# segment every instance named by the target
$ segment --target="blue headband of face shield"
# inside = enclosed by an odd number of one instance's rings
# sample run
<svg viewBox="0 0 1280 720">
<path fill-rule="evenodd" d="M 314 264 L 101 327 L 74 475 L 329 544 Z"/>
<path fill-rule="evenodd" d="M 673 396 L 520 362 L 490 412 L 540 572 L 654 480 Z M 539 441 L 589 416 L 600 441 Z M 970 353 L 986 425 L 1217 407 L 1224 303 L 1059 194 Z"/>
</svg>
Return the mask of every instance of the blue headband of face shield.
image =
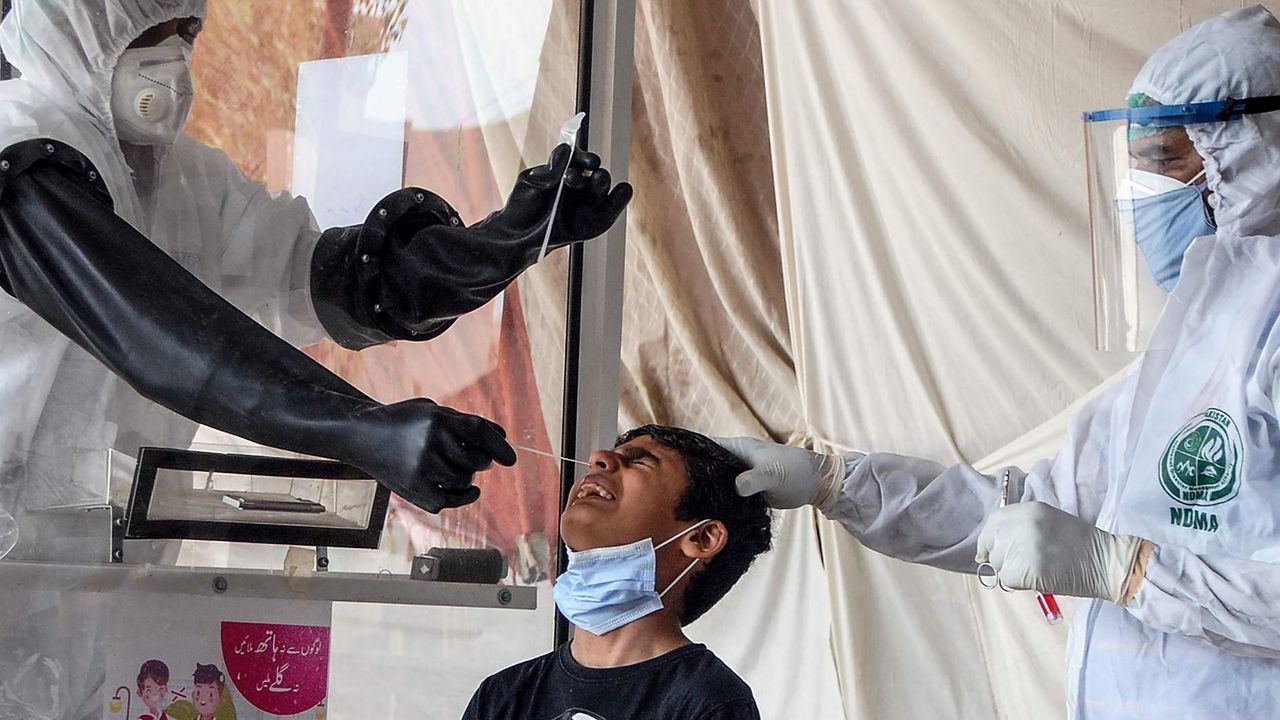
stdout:
<svg viewBox="0 0 1280 720">
<path fill-rule="evenodd" d="M 1133 125 L 1145 127 L 1173 127 L 1236 120 L 1245 115 L 1265 113 L 1280 110 L 1280 94 L 1239 99 L 1231 99 L 1168 105 L 1152 105 L 1092 111 L 1084 113 L 1083 118 L 1086 122 L 1106 122 L 1124 120 Z"/>
</svg>

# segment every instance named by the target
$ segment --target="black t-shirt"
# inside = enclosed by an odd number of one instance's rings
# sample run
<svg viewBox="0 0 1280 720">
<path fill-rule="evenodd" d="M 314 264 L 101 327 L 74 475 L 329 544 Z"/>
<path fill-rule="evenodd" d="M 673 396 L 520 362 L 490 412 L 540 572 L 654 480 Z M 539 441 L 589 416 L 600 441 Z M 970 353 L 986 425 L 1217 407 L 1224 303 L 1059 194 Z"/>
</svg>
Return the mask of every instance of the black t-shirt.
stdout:
<svg viewBox="0 0 1280 720">
<path fill-rule="evenodd" d="M 574 661 L 569 642 L 555 651 L 506 669 L 486 679 L 474 695 L 462 720 L 760 720 L 749 686 L 702 644 L 690 644 L 645 662 L 616 668 L 587 668 Z"/>
</svg>

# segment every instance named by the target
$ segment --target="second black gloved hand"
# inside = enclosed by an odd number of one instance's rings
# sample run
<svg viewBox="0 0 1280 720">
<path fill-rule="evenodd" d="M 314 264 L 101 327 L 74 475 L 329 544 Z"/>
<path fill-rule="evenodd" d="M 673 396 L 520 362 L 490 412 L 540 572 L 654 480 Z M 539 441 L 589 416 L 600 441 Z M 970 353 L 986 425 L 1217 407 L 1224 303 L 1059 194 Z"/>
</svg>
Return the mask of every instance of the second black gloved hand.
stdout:
<svg viewBox="0 0 1280 720">
<path fill-rule="evenodd" d="M 531 265 L 542 245 L 561 178 L 564 177 L 564 186 L 552 228 L 549 250 L 601 236 L 614 224 L 633 196 L 632 186 L 625 182 L 613 187 L 609 171 L 601 167 L 600 158 L 595 154 L 561 144 L 554 149 L 547 164 L 530 168 L 519 175 L 505 207 L 471 228 L 506 237 L 521 250 Z"/>
<path fill-rule="evenodd" d="M 387 316 L 397 323 L 420 323 L 424 316 L 438 320 L 455 318 L 480 307 L 497 295 L 536 261 L 544 240 L 561 175 L 567 174 L 548 249 L 592 239 L 606 232 L 622 213 L 633 194 L 630 185 L 622 183 L 613 188 L 609 173 L 601 167 L 598 155 L 563 146 L 557 146 L 549 164 L 528 169 L 519 176 L 505 207 L 472 227 L 435 226 L 424 228 L 407 237 L 394 231 L 389 235 L 402 237 L 403 248 L 396 253 L 397 265 L 386 268 L 383 284 L 385 302 L 381 303 Z"/>
<path fill-rule="evenodd" d="M 424 189 L 409 187 L 381 199 L 362 225 L 327 230 L 320 239 L 312 259 L 312 296 L 319 319 L 334 340 L 353 350 L 397 339 L 428 340 L 444 332 L 455 319 L 488 303 L 538 259 L 549 224 L 552 228 L 548 250 L 592 239 L 604 233 L 616 222 L 633 195 L 628 183 L 614 184 L 595 154 L 561 145 L 554 150 L 548 164 L 530 168 L 520 174 L 504 208 L 471 227 L 463 227 L 456 212 L 444 200 Z M 558 208 L 552 217 L 562 176 L 565 181 Z"/>
<path fill-rule="evenodd" d="M 358 419 L 359 433 L 369 433 L 369 438 L 390 438 L 390 445 L 372 449 L 368 459 L 361 466 L 406 500 L 430 512 L 463 506 L 477 500 L 481 491 L 472 484 L 474 474 L 490 467 L 494 462 L 506 466 L 515 465 L 516 454 L 505 438 L 505 432 L 499 425 L 479 416 L 463 413 L 422 398 L 418 398 L 368 409 Z"/>
</svg>

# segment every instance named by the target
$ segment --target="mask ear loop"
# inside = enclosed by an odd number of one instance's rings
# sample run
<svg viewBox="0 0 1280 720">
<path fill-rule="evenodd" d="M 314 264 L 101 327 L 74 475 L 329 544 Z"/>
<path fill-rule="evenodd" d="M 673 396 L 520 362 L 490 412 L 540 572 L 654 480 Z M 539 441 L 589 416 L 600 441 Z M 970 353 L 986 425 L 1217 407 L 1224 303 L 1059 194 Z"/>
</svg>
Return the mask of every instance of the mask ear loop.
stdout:
<svg viewBox="0 0 1280 720">
<path fill-rule="evenodd" d="M 675 579 L 659 594 L 659 598 L 663 597 L 668 592 L 696 566 L 700 560 L 700 558 L 695 558 Z"/>
<path fill-rule="evenodd" d="M 654 547 L 655 552 L 670 544 L 688 533 L 712 521 L 709 519 L 705 519 L 697 523 L 674 535 L 670 538 L 658 545 Z"/>
<path fill-rule="evenodd" d="M 678 533 L 654 548 L 655 552 L 685 535 L 690 532 L 697 529 L 710 522 L 710 519 L 705 519 Z M 695 558 L 663 591 L 659 593 L 659 598 L 663 597 L 668 592 L 686 576 L 698 563 L 701 559 Z"/>
<path fill-rule="evenodd" d="M 1208 225 L 1216 229 L 1216 220 L 1213 209 L 1210 205 L 1207 197 L 1202 190 L 1201 197 L 1202 210 L 1206 221 Z M 1201 171 L 1189 181 L 1187 182 L 1187 186 L 1192 187 L 1197 187 L 1196 182 L 1207 174 L 1207 167 L 1202 167 Z M 1207 191 L 1207 182 L 1205 188 Z"/>
</svg>

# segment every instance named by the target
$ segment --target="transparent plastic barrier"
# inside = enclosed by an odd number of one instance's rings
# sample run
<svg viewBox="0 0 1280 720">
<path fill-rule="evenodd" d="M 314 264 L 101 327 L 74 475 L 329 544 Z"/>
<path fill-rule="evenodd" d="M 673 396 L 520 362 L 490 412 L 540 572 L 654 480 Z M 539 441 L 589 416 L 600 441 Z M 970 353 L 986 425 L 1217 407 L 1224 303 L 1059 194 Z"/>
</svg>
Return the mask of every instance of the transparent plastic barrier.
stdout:
<svg viewBox="0 0 1280 720">
<path fill-rule="evenodd" d="M 519 171 L 545 161 L 565 119 L 575 114 L 579 7 L 577 0 L 393 0 L 362 3 L 354 14 L 301 0 L 274 3 L 222 0 L 213 4 L 193 58 L 198 95 L 188 130 L 193 137 L 225 151 L 251 178 L 307 199 L 321 228 L 362 222 L 373 202 L 401 185 L 423 186 L 450 201 L 468 226 L 502 207 Z M 330 571 L 407 576 L 413 556 L 430 547 L 499 548 L 512 568 L 509 582 L 536 589 L 541 598 L 536 612 L 342 603 L 334 606 L 329 717 L 458 717 L 481 680 L 502 668 L 552 650 L 554 607 L 549 597 L 558 541 L 559 461 L 522 449 L 517 466 L 480 473 L 481 500 L 470 506 L 433 515 L 394 500 L 378 550 L 329 549 Z M 383 403 L 419 396 L 501 423 L 513 443 L 560 456 L 567 252 L 557 250 L 492 303 L 460 319 L 447 333 L 426 343 L 400 342 L 352 353 L 325 342 L 306 352 Z M 286 548 L 217 542 L 184 542 L 179 563 L 274 569 L 281 567 Z M 256 41 L 263 26 L 292 28 L 264 43 Z"/>
<path fill-rule="evenodd" d="M 161 206 L 174 212 L 147 227 L 150 238 L 215 290 L 278 321 L 306 294 L 296 286 L 244 287 L 243 277 L 276 264 L 257 260 L 296 238 L 291 233 L 256 233 L 314 214 L 318 229 L 362 222 L 373 201 L 404 185 L 422 186 L 448 199 L 468 226 L 502 206 L 519 172 L 546 160 L 564 119 L 575 114 L 580 4 L 575 0 L 377 0 L 317 4 L 311 0 L 223 0 L 213 3 L 192 55 L 196 100 L 185 132 L 201 146 L 201 166 L 188 168 L 180 187 L 168 184 Z M 533 612 L 355 603 L 334 610 L 333 717 L 457 717 L 482 679 L 510 664 L 551 650 L 554 612 L 548 593 L 556 555 L 564 359 L 564 308 L 568 253 L 555 250 L 500 297 L 428 343 L 392 343 L 353 354 L 327 342 L 306 348 L 306 353 L 382 403 L 420 396 L 503 424 L 513 442 L 551 455 L 522 452 L 517 466 L 480 474 L 481 500 L 471 506 L 434 515 L 393 503 L 381 548 L 330 550 L 330 583 L 347 571 L 380 577 L 407 576 L 411 558 L 428 547 L 498 548 L 508 558 L 514 581 L 547 599 Z M 6 563 L 32 538 L 30 559 L 66 564 L 67 571 L 112 560 L 116 509 L 127 507 L 134 471 L 121 459 L 87 445 L 188 447 L 195 430 L 152 414 L 137 397 L 104 397 L 110 388 L 86 381 L 86 398 L 103 396 L 101 405 L 69 403 L 60 408 L 68 418 L 106 419 L 91 434 L 68 431 L 41 447 L 45 485 L 23 484 L 23 501 L 38 510 L 9 506 L 21 526 L 22 539 Z M 57 659 L 76 685 L 51 686 L 59 692 L 77 693 L 93 681 L 99 650 L 92 640 L 118 617 L 82 600 L 95 592 L 61 592 L 61 570 L 28 566 L 49 589 L 45 606 L 12 602 L 0 633 L 0 648 L 32 646 L 13 632 L 68 628 Z M 278 574 L 286 547 L 204 541 L 156 544 L 154 553 L 123 547 L 125 566 L 164 562 L 227 567 L 229 576 L 255 566 Z M 230 477 L 179 477 L 164 479 L 179 495 L 196 491 L 285 493 L 318 502 L 342 517 L 343 498 L 326 499 L 325 489 Z M 223 224 L 216 211 L 242 201 L 262 214 Z M 199 505 L 186 498 L 161 512 L 173 518 Z M 370 70 L 374 81 L 326 84 Z M 226 512 L 215 503 L 203 506 L 206 517 Z M 232 440 L 236 452 L 260 452 Z"/>
</svg>

